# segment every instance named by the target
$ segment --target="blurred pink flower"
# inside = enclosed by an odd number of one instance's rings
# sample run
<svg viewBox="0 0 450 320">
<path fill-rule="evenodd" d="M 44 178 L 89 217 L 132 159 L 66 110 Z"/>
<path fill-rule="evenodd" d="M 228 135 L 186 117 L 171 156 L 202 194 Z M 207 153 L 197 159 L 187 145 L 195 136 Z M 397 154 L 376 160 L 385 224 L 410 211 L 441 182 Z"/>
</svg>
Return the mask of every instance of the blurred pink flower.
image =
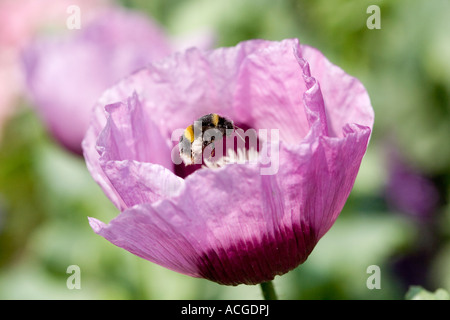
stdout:
<svg viewBox="0 0 450 320">
<path fill-rule="evenodd" d="M 2 131 L 3 123 L 16 111 L 17 107 L 18 99 L 24 93 L 24 83 L 20 53 L 24 46 L 26 46 L 35 35 L 42 32 L 60 30 L 66 29 L 67 9 L 70 5 L 78 5 L 83 15 L 83 21 L 88 22 L 98 9 L 106 5 L 110 1 L 104 0 L 42 0 L 38 1 L 32 0 L 0 0 L 0 19 L 2 26 L 0 29 L 0 138 Z"/>
<path fill-rule="evenodd" d="M 326 59 L 318 50 L 298 43 L 295 38 L 278 42 L 255 40 L 243 42 L 234 47 L 205 51 L 193 49 L 170 56 L 126 78 L 105 92 L 95 107 L 93 121 L 82 144 L 87 164 L 92 176 L 122 213 L 107 225 L 93 217 L 88 219 L 93 230 L 114 244 L 136 255 L 170 269 L 190 276 L 204 278 L 226 285 L 255 284 L 270 280 L 289 271 L 305 261 L 319 240 L 331 227 L 341 211 L 352 188 L 372 130 L 374 116 L 369 97 L 362 84 Z M 185 128 L 201 116 L 215 112 L 253 129 L 279 129 L 279 171 L 272 175 L 261 175 L 262 163 L 228 164 L 216 169 L 202 167 L 185 178 L 176 175 L 171 156 L 171 135 L 177 128 Z"/>
<path fill-rule="evenodd" d="M 150 61 L 160 59 L 171 52 L 171 46 L 162 29 L 154 22 L 145 15 L 118 7 L 111 7 L 96 14 L 95 18 L 89 23 L 83 24 L 80 30 L 71 30 L 57 37 L 39 38 L 26 49 L 23 55 L 26 73 L 26 79 L 31 100 L 47 125 L 56 138 L 70 150 L 81 154 L 81 142 L 88 126 L 92 107 L 103 91 L 121 78 L 144 66 Z"/>
</svg>

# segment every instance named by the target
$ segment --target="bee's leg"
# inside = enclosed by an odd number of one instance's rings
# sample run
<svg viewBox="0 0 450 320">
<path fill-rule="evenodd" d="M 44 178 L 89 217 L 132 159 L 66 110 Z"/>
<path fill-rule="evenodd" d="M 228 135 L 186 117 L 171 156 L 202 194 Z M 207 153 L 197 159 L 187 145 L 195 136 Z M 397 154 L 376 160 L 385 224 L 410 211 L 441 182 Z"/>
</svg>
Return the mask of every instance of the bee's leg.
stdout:
<svg viewBox="0 0 450 320">
<path fill-rule="evenodd" d="M 245 145 L 245 139 L 236 131 L 234 131 L 236 134 L 244 143 Z"/>
<path fill-rule="evenodd" d="M 215 156 L 215 145 L 213 141 L 211 144 L 212 149 L 211 152 L 209 159 L 209 160 L 213 157 Z"/>
</svg>

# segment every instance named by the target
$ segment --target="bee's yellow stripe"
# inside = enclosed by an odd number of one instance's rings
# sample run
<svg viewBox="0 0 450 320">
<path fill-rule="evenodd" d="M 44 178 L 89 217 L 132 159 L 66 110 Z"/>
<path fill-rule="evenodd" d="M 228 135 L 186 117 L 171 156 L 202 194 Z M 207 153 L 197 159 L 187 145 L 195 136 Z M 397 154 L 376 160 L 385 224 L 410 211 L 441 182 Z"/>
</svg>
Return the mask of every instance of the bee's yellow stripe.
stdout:
<svg viewBox="0 0 450 320">
<path fill-rule="evenodd" d="M 194 134 L 193 125 L 189 125 L 191 126 L 187 127 L 184 133 L 184 135 L 186 138 L 187 139 L 192 143 L 194 140 Z"/>
<path fill-rule="evenodd" d="M 219 119 L 219 115 L 218 115 L 214 113 L 213 115 L 212 113 L 212 122 L 215 127 L 218 125 Z"/>
</svg>

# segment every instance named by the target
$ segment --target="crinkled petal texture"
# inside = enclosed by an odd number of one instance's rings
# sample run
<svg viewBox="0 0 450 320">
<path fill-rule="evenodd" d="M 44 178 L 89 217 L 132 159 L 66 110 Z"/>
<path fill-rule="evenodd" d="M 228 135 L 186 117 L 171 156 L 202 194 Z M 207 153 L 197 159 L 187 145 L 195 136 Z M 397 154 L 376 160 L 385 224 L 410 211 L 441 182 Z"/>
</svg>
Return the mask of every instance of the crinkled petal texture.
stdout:
<svg viewBox="0 0 450 320">
<path fill-rule="evenodd" d="M 270 280 L 289 271 L 305 261 L 320 238 L 328 231 L 341 211 L 352 188 L 372 130 L 374 115 L 367 92 L 359 81 L 332 64 L 317 50 L 299 43 L 295 38 L 278 42 L 254 40 L 241 43 L 234 47 L 205 51 L 193 49 L 173 55 L 136 73 L 105 92 L 96 106 L 92 123 L 83 143 L 87 165 L 93 176 L 122 213 L 108 224 L 90 217 L 90 223 L 94 231 L 116 245 L 152 262 L 187 275 L 204 278 L 226 285 L 255 284 Z M 173 131 L 187 126 L 200 116 L 215 112 L 255 129 L 279 129 L 278 167 L 273 174 L 261 174 L 262 163 L 230 164 L 218 169 L 199 169 L 184 179 L 174 174 L 174 165 L 170 159 L 176 137 L 170 137 Z"/>
<path fill-rule="evenodd" d="M 78 153 L 82 154 L 81 143 L 89 125 L 92 108 L 104 90 L 113 85 L 123 77 L 143 67 L 151 61 L 163 58 L 172 51 L 168 40 L 159 26 L 147 17 L 139 13 L 115 7 L 111 7 L 99 12 L 92 21 L 81 26 L 81 30 L 70 30 L 62 36 L 37 39 L 25 49 L 23 56 L 27 84 L 31 98 L 41 116 L 52 133 L 61 143 L 69 149 Z"/>
</svg>

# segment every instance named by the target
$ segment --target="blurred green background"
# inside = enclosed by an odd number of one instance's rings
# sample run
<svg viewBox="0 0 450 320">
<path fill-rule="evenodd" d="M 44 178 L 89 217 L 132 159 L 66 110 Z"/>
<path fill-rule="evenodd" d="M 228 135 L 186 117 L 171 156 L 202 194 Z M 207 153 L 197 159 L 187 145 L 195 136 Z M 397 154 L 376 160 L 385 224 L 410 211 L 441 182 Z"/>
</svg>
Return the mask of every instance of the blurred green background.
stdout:
<svg viewBox="0 0 450 320">
<path fill-rule="evenodd" d="M 333 227 L 321 240 L 306 262 L 295 270 L 274 280 L 274 284 L 280 299 L 404 299 L 409 286 L 418 285 L 432 291 L 442 288 L 450 291 L 450 130 L 450 2 L 442 0 L 402 0 L 390 1 L 340 0 L 336 1 L 210 0 L 127 0 L 120 4 L 144 12 L 158 21 L 170 35 L 177 36 L 202 28 L 212 30 L 217 37 L 216 46 L 232 46 L 243 40 L 258 38 L 273 40 L 295 38 L 320 50 L 334 63 L 361 80 L 368 90 L 375 112 L 375 123 L 373 135 L 353 190 L 343 211 Z M 0 147 L 0 299 L 261 299 L 260 288 L 256 286 L 225 287 L 205 280 L 187 277 L 150 263 L 114 246 L 93 233 L 86 218 L 92 216 L 107 222 L 117 215 L 117 210 L 107 199 L 88 173 L 83 159 L 68 152 L 53 140 L 25 100 L 17 102 L 16 111 L 5 126 Z M 427 184 L 438 197 L 421 199 L 428 203 L 426 212 L 409 210 L 396 202 L 395 193 L 402 185 L 389 186 L 395 177 L 391 161 L 400 158 L 404 169 L 421 179 L 412 202 L 427 193 L 420 188 Z M 69 290 L 66 285 L 68 265 L 78 265 L 81 270 L 81 290 Z M 366 285 L 369 265 L 378 265 L 381 271 L 381 289 L 369 290 Z M 366 11 L 371 4 L 379 5 L 381 12 L 381 29 L 367 29 L 366 22 L 370 15 Z"/>
</svg>

